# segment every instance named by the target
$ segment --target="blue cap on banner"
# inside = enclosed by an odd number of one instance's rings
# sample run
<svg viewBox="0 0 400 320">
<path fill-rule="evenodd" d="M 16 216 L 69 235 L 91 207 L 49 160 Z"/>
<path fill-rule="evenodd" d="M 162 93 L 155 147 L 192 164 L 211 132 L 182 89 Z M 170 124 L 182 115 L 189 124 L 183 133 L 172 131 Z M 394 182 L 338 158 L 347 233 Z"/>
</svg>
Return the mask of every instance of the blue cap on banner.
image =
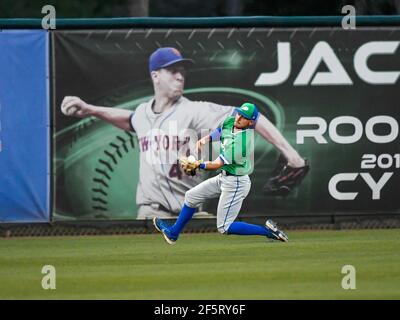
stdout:
<svg viewBox="0 0 400 320">
<path fill-rule="evenodd" d="M 155 51 L 151 55 L 149 59 L 149 68 L 150 72 L 155 71 L 159 69 L 167 67 L 179 62 L 182 62 L 190 64 L 194 64 L 194 61 L 190 59 L 185 59 L 177 49 L 170 47 L 163 47 L 165 48 L 160 48 Z"/>
</svg>

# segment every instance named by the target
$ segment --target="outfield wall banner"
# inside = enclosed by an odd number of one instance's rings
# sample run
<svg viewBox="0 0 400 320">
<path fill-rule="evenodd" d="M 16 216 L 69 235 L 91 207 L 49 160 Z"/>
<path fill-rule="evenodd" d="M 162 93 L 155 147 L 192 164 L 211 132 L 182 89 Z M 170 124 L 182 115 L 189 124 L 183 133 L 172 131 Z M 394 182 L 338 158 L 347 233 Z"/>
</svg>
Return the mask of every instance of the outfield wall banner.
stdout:
<svg viewBox="0 0 400 320">
<path fill-rule="evenodd" d="M 95 118 L 79 119 L 63 115 L 59 109 L 64 96 L 77 96 L 91 104 L 135 110 L 142 103 L 150 100 L 154 93 L 147 60 L 153 51 L 161 47 L 173 47 L 196 63 L 186 71 L 184 96 L 193 101 L 207 101 L 226 106 L 238 106 L 247 100 L 256 103 L 264 115 L 272 121 L 296 150 L 310 161 L 311 171 L 300 187 L 286 197 L 266 197 L 261 190 L 279 155 L 276 149 L 257 134 L 255 142 L 255 170 L 251 176 L 252 188 L 243 205 L 242 214 L 288 215 L 345 212 L 353 213 L 400 212 L 400 199 L 398 195 L 400 163 L 399 124 L 400 27 L 359 27 L 354 30 L 325 28 L 247 28 L 68 30 L 57 30 L 53 33 L 55 77 L 54 133 L 55 166 L 53 175 L 55 199 L 53 210 L 55 220 L 68 219 L 131 219 L 137 216 L 138 202 L 147 197 L 137 193 L 148 187 L 154 190 L 158 187 L 181 192 L 178 180 L 183 178 L 174 164 L 161 170 L 159 165 L 152 164 L 158 178 L 150 180 L 145 171 L 139 176 L 139 167 L 152 167 L 141 163 L 144 154 L 152 143 L 157 151 L 174 147 L 172 141 L 181 142 L 176 136 L 165 134 L 151 138 L 128 131 L 123 131 Z M 137 126 L 153 121 L 152 126 L 166 130 L 169 124 L 167 113 L 158 119 L 151 110 L 134 121 Z M 167 192 L 158 198 L 163 208 L 173 207 L 177 200 Z M 204 206 L 210 212 L 216 213 L 216 199 Z M 193 104 L 192 112 L 202 117 L 201 104 Z"/>
<path fill-rule="evenodd" d="M 47 31 L 17 30 L 1 30 L 0 35 L 0 174 L 0 222 L 48 222 L 50 218 L 49 192 L 50 192 L 49 165 L 51 158 L 50 154 L 49 113 L 50 107 L 49 103 L 48 54 L 48 35 Z"/>
</svg>

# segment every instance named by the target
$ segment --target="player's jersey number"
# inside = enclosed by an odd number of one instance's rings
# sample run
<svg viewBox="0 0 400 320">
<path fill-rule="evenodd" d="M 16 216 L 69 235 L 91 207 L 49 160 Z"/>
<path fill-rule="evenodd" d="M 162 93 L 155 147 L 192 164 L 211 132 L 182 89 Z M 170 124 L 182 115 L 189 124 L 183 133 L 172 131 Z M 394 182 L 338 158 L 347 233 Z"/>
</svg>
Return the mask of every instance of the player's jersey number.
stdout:
<svg viewBox="0 0 400 320">
<path fill-rule="evenodd" d="M 182 180 L 182 172 L 179 164 L 177 163 L 176 163 L 172 165 L 170 170 L 169 173 L 169 177 L 173 178 L 177 177 L 180 180 Z"/>
</svg>

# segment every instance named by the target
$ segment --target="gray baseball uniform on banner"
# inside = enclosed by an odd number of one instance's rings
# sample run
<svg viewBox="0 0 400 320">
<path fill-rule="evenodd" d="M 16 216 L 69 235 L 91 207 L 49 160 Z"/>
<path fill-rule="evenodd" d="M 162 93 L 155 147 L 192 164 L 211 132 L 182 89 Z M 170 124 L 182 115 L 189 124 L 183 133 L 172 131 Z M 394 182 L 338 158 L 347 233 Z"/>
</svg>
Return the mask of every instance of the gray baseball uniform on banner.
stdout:
<svg viewBox="0 0 400 320">
<path fill-rule="evenodd" d="M 202 175 L 191 177 L 181 172 L 177 161 L 179 153 L 189 149 L 189 144 L 193 145 L 191 151 L 193 152 L 196 141 L 202 135 L 219 126 L 225 118 L 234 112 L 234 107 L 224 106 L 209 102 L 192 101 L 182 96 L 170 109 L 162 113 L 157 114 L 152 111 L 153 100 L 139 105 L 131 119 L 132 128 L 137 134 L 140 153 L 139 179 L 136 198 L 137 205 L 139 206 L 138 219 L 147 219 L 155 216 L 164 217 L 171 217 L 171 212 L 178 214 L 182 207 L 186 191 L 203 181 Z"/>
</svg>

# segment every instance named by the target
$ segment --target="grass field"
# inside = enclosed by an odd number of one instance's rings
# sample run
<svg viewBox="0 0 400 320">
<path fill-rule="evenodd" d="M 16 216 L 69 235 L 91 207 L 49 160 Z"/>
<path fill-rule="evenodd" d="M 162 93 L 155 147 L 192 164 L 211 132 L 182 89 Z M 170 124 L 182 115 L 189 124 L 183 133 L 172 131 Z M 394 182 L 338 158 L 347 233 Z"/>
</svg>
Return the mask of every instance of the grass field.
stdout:
<svg viewBox="0 0 400 320">
<path fill-rule="evenodd" d="M 35 238 L 0 238 L 0 299 L 254 299 L 400 299 L 400 229 L 384 230 L 318 231 L 289 231 L 290 243 L 270 242 L 258 237 L 225 236 L 218 234 L 183 234 L 175 246 L 167 245 L 160 234 L 121 236 L 58 237 Z M 356 290 L 342 290 L 341 282 L 344 275 L 341 271 L 343 265 L 353 265 L 356 269 Z M 43 275 L 41 271 L 44 265 L 53 265 L 56 269 L 56 290 L 43 290 L 41 284 Z"/>
</svg>

